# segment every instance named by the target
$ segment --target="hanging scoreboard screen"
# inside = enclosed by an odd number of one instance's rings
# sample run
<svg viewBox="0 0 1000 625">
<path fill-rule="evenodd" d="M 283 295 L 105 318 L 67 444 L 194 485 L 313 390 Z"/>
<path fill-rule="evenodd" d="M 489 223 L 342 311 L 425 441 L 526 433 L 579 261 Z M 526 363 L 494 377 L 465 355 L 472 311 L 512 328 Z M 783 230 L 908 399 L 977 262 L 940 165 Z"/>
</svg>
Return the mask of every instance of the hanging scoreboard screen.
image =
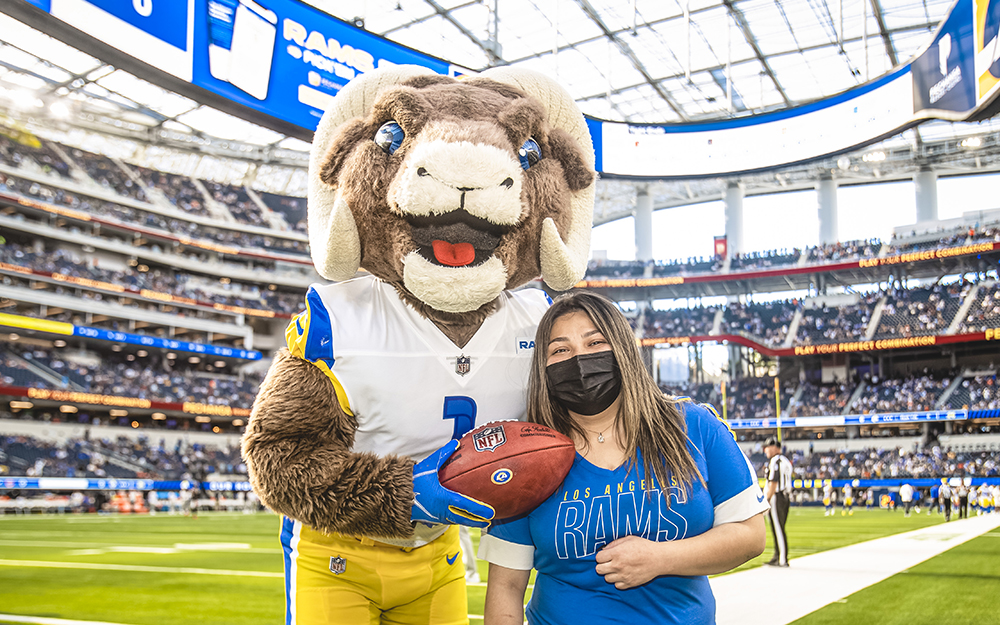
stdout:
<svg viewBox="0 0 1000 625">
<path fill-rule="evenodd" d="M 957 0 L 925 49 L 908 63 L 874 81 L 829 98 L 784 111 L 705 123 L 654 125 L 589 120 L 598 171 L 610 177 L 686 178 L 716 176 L 777 168 L 852 150 L 888 137 L 930 118 L 960 121 L 976 117 L 994 102 L 1000 85 L 1000 0 Z M 450 76 L 470 71 L 386 40 L 295 0 L 14 0 L 41 9 L 64 24 L 176 78 L 239 105 L 233 111 L 250 111 L 311 132 L 336 93 L 355 76 L 388 64 L 417 64 Z"/>
</svg>

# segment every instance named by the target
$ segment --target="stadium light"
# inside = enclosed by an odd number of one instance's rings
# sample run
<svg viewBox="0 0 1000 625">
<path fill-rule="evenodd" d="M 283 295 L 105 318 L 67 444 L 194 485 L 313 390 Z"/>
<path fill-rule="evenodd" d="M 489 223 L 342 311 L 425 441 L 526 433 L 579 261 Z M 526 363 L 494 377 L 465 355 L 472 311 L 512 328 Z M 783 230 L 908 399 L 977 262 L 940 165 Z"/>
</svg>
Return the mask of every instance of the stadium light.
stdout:
<svg viewBox="0 0 1000 625">
<path fill-rule="evenodd" d="M 151 415 L 152 420 L 164 420 L 166 419 L 166 415 L 160 412 L 156 412 Z"/>
<path fill-rule="evenodd" d="M 57 348 L 61 348 L 66 346 L 67 344 L 64 340 L 60 339 L 56 339 L 58 340 L 53 341 L 53 346 Z"/>
<path fill-rule="evenodd" d="M 195 421 L 199 423 L 209 423 L 211 422 L 211 418 L 207 416 L 195 416 Z"/>
<path fill-rule="evenodd" d="M 70 109 L 63 101 L 56 101 L 50 105 L 49 110 L 54 117 L 61 119 L 67 119 L 70 115 Z"/>
<path fill-rule="evenodd" d="M 29 409 L 33 408 L 33 403 L 26 401 L 19 401 L 15 400 L 10 402 L 11 409 L 16 410 Z"/>
<path fill-rule="evenodd" d="M 125 417 L 129 414 L 127 410 L 119 409 L 113 409 L 108 412 L 111 417 Z"/>
<path fill-rule="evenodd" d="M 874 152 L 868 153 L 862 156 L 862 161 L 868 163 L 881 162 L 886 160 L 886 156 L 885 152 L 881 151 Z"/>
<path fill-rule="evenodd" d="M 967 137 L 961 141 L 961 146 L 967 148 L 977 148 L 981 146 L 983 141 L 978 137 Z"/>
<path fill-rule="evenodd" d="M 231 424 L 235 427 L 240 427 L 244 425 L 244 421 L 241 419 L 234 419 Z"/>
<path fill-rule="evenodd" d="M 78 412 L 78 407 L 71 405 L 61 405 L 59 408 L 60 413 L 73 414 Z"/>
</svg>

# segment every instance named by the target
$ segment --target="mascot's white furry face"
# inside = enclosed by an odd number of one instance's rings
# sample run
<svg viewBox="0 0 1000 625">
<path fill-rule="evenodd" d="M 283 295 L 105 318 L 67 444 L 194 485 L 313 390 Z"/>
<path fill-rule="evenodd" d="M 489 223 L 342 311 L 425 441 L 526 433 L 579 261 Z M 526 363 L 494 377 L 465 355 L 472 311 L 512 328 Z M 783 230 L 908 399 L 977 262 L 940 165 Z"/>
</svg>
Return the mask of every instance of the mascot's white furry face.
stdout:
<svg viewBox="0 0 1000 625">
<path fill-rule="evenodd" d="M 541 74 L 499 67 L 461 82 L 417 67 L 401 66 L 368 73 L 352 81 L 336 99 L 336 106 L 325 114 L 315 136 L 309 186 L 309 232 L 313 259 L 320 274 L 331 280 L 348 279 L 361 267 L 398 287 L 403 295 L 436 311 L 461 314 L 486 308 L 506 288 L 516 287 L 540 275 L 553 289 L 566 290 L 582 277 L 588 256 L 594 192 L 593 149 L 584 119 L 565 90 Z"/>
</svg>

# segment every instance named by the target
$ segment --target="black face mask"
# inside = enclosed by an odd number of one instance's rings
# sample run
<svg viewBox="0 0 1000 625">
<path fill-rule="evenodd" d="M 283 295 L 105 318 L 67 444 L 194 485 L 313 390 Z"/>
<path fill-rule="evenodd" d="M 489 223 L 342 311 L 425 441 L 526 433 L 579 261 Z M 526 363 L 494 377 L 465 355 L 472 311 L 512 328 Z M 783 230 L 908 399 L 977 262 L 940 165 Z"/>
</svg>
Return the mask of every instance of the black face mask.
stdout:
<svg viewBox="0 0 1000 625">
<path fill-rule="evenodd" d="M 582 354 L 546 367 L 546 375 L 550 396 L 566 409 L 583 416 L 593 416 L 607 409 L 619 395 L 621 387 L 621 376 L 617 361 L 612 351 L 608 350 L 589 354 Z"/>
</svg>

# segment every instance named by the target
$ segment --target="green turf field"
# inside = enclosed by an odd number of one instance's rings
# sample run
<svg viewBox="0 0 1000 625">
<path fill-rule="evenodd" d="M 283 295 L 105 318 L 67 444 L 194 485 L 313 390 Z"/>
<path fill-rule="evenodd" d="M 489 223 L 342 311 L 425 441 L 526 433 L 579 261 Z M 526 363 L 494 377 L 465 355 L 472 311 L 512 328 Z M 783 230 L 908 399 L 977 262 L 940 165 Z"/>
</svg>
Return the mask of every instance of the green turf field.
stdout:
<svg viewBox="0 0 1000 625">
<path fill-rule="evenodd" d="M 977 625 L 1000 622 L 1000 609 L 996 603 L 1000 593 L 1000 529 L 996 529 L 944 553 L 795 621 L 795 625 L 829 625 L 873 620 L 881 625 L 925 625 L 958 624 Z"/>
<path fill-rule="evenodd" d="M 284 598 L 278 517 L 266 513 L 251 515 L 218 513 L 191 518 L 178 516 L 97 516 L 91 515 L 0 517 L 0 613 L 136 625 L 185 624 L 282 623 Z M 956 600 L 987 577 L 997 589 L 1000 537 L 994 532 L 848 598 L 848 602 L 818 611 L 815 623 L 845 622 L 909 591 L 915 580 L 934 588 L 953 589 Z M 915 515 L 905 520 L 900 512 L 858 510 L 853 516 L 824 517 L 821 508 L 792 508 L 787 526 L 791 558 L 942 522 L 940 515 Z M 469 587 L 469 615 L 482 615 L 485 584 Z M 740 568 L 755 567 L 772 556 L 770 534 L 765 554 Z M 823 615 L 828 610 L 848 610 L 829 617 Z M 992 555 L 992 568 L 980 566 Z M 486 579 L 486 565 L 480 561 L 481 576 Z"/>
</svg>

